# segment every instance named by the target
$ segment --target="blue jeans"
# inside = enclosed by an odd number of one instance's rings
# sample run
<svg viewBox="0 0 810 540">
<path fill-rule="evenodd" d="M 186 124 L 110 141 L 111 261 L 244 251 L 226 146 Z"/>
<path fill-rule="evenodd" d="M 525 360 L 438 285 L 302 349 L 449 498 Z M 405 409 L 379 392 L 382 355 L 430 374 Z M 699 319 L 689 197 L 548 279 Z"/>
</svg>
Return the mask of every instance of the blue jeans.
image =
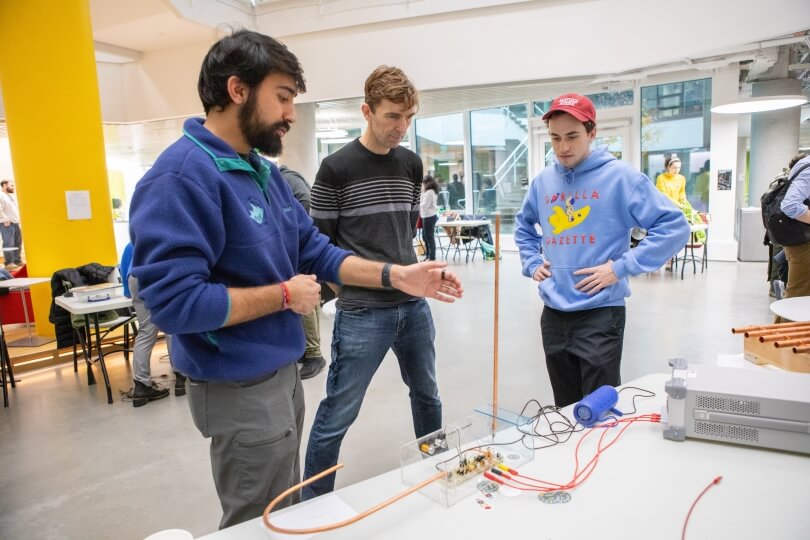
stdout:
<svg viewBox="0 0 810 540">
<path fill-rule="evenodd" d="M 335 317 L 332 346 L 332 358 L 327 379 L 326 396 L 320 403 L 311 431 L 306 454 L 304 478 L 309 478 L 337 464 L 342 439 L 359 413 L 367 388 L 388 350 L 392 348 L 398 360 L 403 381 L 408 386 L 415 434 L 420 437 L 441 428 L 442 416 L 435 371 L 435 352 L 434 347 L 435 329 L 428 303 L 423 299 L 388 308 L 338 310 Z M 301 499 L 305 500 L 330 492 L 334 489 L 335 475 L 331 474 L 303 488 Z"/>
</svg>

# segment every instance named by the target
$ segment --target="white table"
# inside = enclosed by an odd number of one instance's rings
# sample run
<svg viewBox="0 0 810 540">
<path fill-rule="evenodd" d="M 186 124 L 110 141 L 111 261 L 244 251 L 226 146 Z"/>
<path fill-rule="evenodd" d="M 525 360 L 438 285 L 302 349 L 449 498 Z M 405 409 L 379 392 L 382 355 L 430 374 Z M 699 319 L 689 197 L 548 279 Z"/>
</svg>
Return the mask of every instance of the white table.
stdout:
<svg viewBox="0 0 810 540">
<path fill-rule="evenodd" d="M 770 309 L 774 314 L 790 321 L 799 322 L 805 322 L 810 321 L 810 296 L 798 297 L 788 298 L 776 301 L 770 304 Z"/>
<path fill-rule="evenodd" d="M 450 227 L 460 229 L 465 227 L 472 228 L 482 226 L 487 226 L 491 225 L 491 221 L 486 219 L 469 219 L 450 220 L 442 219 L 436 222 L 436 227 L 446 228 Z M 465 262 L 469 262 L 471 252 L 474 261 L 475 253 L 479 246 L 479 239 L 476 235 L 473 240 L 463 245 L 466 252 Z M 439 235 L 436 236 L 439 241 L 439 246 L 442 251 L 445 261 L 453 245 L 448 245 L 446 249 L 441 245 L 441 241 Z M 461 242 L 459 238 L 459 242 L 455 244 L 456 250 L 454 254 L 454 260 L 456 255 L 460 255 L 460 246 Z"/>
<path fill-rule="evenodd" d="M 679 443 L 663 439 L 661 424 L 639 423 L 630 427 L 616 444 L 603 453 L 594 472 L 583 485 L 571 492 L 572 500 L 565 504 L 543 504 L 532 492 L 513 497 L 496 495 L 490 511 L 480 509 L 472 496 L 447 509 L 416 493 L 353 525 L 317 536 L 326 539 L 387 539 L 445 538 L 496 539 L 505 538 L 580 539 L 678 539 L 689 507 L 703 489 L 717 476 L 724 476 L 720 484 L 710 489 L 697 505 L 691 517 L 686 535 L 689 540 L 729 538 L 742 539 L 776 538 L 785 539 L 806 539 L 810 530 L 810 514 L 807 510 L 806 493 L 810 480 L 810 457 L 801 455 L 691 439 Z M 358 513 L 403 490 L 398 469 L 334 492 Z M 535 460 L 521 467 L 520 472 L 551 481 L 567 481 L 572 473 L 574 448 L 581 435 L 574 435 L 569 442 L 535 452 Z M 202 537 L 207 540 L 265 540 L 269 538 L 260 518 Z M 662 388 L 668 375 L 648 375 L 626 384 L 656 391 L 656 398 L 635 400 L 640 413 L 659 412 L 666 399 Z M 619 410 L 630 410 L 631 389 L 620 394 Z M 318 505 L 318 498 L 279 512 L 289 512 L 303 505 Z M 391 443 L 391 452 L 399 454 L 397 444 Z M 591 451 L 579 454 L 590 459 Z"/>
<path fill-rule="evenodd" d="M 92 357 L 92 338 L 90 330 L 90 321 L 92 317 L 96 341 L 96 346 L 98 353 L 98 357 L 105 383 L 108 403 L 113 404 L 111 387 L 102 349 L 102 342 L 98 314 L 103 311 L 130 308 L 133 304 L 131 299 L 122 295 L 122 287 L 114 289 L 120 296 L 114 296 L 106 300 L 90 302 L 72 297 L 59 296 L 54 299 L 56 304 L 72 314 L 77 315 L 83 315 L 85 320 L 85 331 L 88 338 L 89 356 Z M 88 356 L 87 363 L 88 385 L 96 384 Z M 128 333 L 125 326 L 125 340 Z"/>
<path fill-rule="evenodd" d="M 7 344 L 10 347 L 34 347 L 53 342 L 55 338 L 36 336 L 32 335 L 25 291 L 29 290 L 31 286 L 42 283 L 50 282 L 50 278 L 45 278 L 28 277 L 24 278 L 16 278 L 5 280 L 0 280 L 0 288 L 5 288 L 11 291 L 16 291 L 20 292 L 24 315 L 25 322 L 28 333 L 27 337 L 21 338 Z"/>
</svg>

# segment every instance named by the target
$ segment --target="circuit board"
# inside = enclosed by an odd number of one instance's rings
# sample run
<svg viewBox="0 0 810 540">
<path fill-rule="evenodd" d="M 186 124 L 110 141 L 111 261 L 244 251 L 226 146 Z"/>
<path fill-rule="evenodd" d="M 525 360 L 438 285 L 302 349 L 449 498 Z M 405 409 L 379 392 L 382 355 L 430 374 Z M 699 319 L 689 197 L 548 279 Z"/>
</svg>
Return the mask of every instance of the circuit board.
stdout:
<svg viewBox="0 0 810 540">
<path fill-rule="evenodd" d="M 461 456 L 457 465 L 452 465 L 448 463 L 448 475 L 444 481 L 450 486 L 455 486 L 503 462 L 502 456 L 498 453 L 489 448 L 484 449 L 480 449 L 464 451 Z"/>
</svg>

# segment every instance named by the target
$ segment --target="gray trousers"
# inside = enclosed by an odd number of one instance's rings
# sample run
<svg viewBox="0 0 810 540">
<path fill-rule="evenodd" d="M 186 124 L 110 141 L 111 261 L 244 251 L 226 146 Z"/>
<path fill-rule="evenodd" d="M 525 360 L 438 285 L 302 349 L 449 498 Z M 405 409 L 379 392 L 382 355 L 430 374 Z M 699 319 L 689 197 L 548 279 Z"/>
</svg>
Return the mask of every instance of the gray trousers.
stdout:
<svg viewBox="0 0 810 540">
<path fill-rule="evenodd" d="M 0 238 L 1 236 L 4 250 L 3 255 L 5 264 L 11 264 L 22 265 L 21 252 L 22 244 L 20 224 L 11 222 L 7 226 L 0 224 Z"/>
<path fill-rule="evenodd" d="M 296 365 L 292 363 L 278 370 L 271 378 L 254 382 L 202 382 L 189 379 L 187 383 L 189 405 L 194 423 L 204 437 L 211 438 L 210 452 L 213 476 L 223 512 L 220 528 L 228 527 L 262 515 L 264 509 L 270 501 L 282 492 L 300 481 L 299 451 L 305 410 L 303 390 Z M 299 495 L 295 494 L 279 504 L 278 509 L 298 502 Z"/>
<path fill-rule="evenodd" d="M 130 274 L 128 281 L 135 311 L 137 316 L 139 329 L 134 346 L 133 361 L 134 379 L 148 386 L 151 386 L 151 355 L 158 336 L 158 329 L 151 321 L 151 314 L 138 295 L 138 286 L 137 279 Z M 171 360 L 171 337 L 166 333 L 167 348 Z"/>
</svg>

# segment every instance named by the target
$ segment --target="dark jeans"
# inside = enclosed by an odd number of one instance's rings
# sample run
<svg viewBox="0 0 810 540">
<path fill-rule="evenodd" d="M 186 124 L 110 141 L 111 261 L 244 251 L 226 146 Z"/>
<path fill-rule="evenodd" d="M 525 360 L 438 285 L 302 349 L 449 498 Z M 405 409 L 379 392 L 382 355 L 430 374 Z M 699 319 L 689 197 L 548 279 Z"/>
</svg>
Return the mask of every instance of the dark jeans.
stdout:
<svg viewBox="0 0 810 540">
<path fill-rule="evenodd" d="M 5 264 L 13 264 L 22 265 L 21 252 L 21 248 L 22 242 L 20 224 L 11 222 L 7 226 L 0 224 L 0 235 L 2 239 L 4 260 Z"/>
<path fill-rule="evenodd" d="M 434 326 L 429 306 L 424 298 L 389 308 L 338 309 L 335 318 L 332 346 L 332 358 L 327 379 L 326 396 L 320 403 L 311 431 L 306 454 L 304 478 L 309 478 L 337 464 L 342 440 L 359 413 L 366 391 L 388 350 L 392 349 L 398 360 L 403 381 L 408 386 L 415 434 L 417 438 L 441 428 L 442 410 L 435 373 Z M 305 500 L 330 492 L 334 489 L 335 475 L 331 474 L 303 488 L 301 497 Z"/>
<path fill-rule="evenodd" d="M 425 255 L 427 260 L 436 260 L 436 253 L 435 232 L 438 216 L 430 216 L 422 219 L 423 238 L 425 242 Z"/>
<path fill-rule="evenodd" d="M 555 404 L 560 407 L 575 403 L 591 392 L 604 385 L 616 386 L 620 384 L 620 369 L 625 321 L 625 306 L 566 312 L 545 307 L 541 317 L 541 329 L 547 366 L 554 395 Z"/>
</svg>

